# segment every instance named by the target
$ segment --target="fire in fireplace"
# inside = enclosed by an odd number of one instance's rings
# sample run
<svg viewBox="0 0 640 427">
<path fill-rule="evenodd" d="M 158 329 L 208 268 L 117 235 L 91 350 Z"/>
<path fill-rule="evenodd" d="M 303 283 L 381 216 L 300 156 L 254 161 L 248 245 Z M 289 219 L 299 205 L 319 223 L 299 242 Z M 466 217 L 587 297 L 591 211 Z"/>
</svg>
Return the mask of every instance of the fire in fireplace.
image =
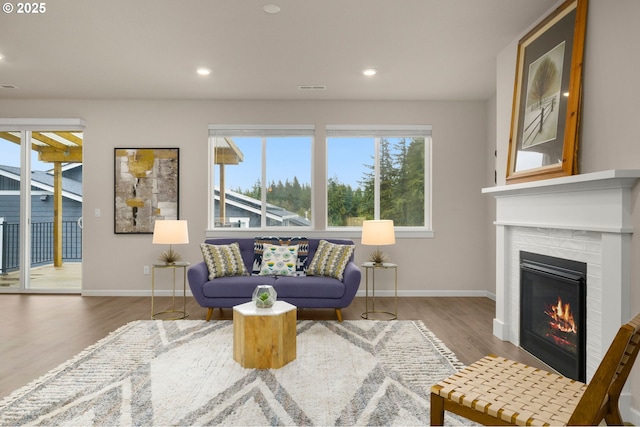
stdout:
<svg viewBox="0 0 640 427">
<path fill-rule="evenodd" d="M 565 376 L 584 382 L 586 377 L 586 264 L 580 262 L 526 252 L 520 254 L 521 293 L 520 328 L 520 346 Z"/>
</svg>

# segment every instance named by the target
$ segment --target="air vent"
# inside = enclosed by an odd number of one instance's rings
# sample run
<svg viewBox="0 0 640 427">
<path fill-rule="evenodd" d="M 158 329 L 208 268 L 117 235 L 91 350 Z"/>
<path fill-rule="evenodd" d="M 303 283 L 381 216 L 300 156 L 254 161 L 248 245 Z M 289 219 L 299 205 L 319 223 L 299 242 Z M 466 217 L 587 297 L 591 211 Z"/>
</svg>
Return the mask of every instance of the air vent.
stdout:
<svg viewBox="0 0 640 427">
<path fill-rule="evenodd" d="M 324 85 L 301 85 L 297 87 L 300 90 L 306 90 L 317 91 L 326 90 L 326 86 Z"/>
<path fill-rule="evenodd" d="M 14 85 L 6 84 L 2 84 L 1 83 L 0 88 L 5 89 L 18 89 L 18 87 Z"/>
</svg>

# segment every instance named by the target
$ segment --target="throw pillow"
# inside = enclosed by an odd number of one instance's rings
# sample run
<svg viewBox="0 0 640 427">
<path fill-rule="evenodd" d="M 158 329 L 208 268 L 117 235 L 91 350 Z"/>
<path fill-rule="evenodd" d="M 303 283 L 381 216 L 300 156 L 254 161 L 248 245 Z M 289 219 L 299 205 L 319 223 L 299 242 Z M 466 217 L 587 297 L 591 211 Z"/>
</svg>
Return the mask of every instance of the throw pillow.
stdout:
<svg viewBox="0 0 640 427">
<path fill-rule="evenodd" d="M 259 275 L 269 275 L 292 276 L 296 276 L 296 266 L 298 249 L 298 245 L 285 246 L 266 244 L 263 247 L 262 264 Z"/>
<path fill-rule="evenodd" d="M 288 245 L 298 245 L 298 258 L 296 264 L 296 270 L 299 275 L 303 275 L 307 266 L 308 254 L 308 247 L 309 245 L 308 238 L 304 237 L 259 237 L 254 239 L 254 260 L 252 268 L 252 274 L 256 275 L 260 274 L 262 264 L 263 246 L 266 244 L 290 246 Z"/>
<path fill-rule="evenodd" d="M 355 248 L 355 245 L 343 245 L 331 243 L 325 240 L 320 240 L 317 250 L 307 271 L 307 275 L 322 276 L 334 277 L 342 282 L 344 271 Z"/>
<path fill-rule="evenodd" d="M 227 245 L 212 245 L 204 243 L 200 245 L 203 256 L 209 272 L 209 280 L 213 280 L 215 277 L 248 275 L 242 259 L 238 243 L 234 242 Z"/>
</svg>

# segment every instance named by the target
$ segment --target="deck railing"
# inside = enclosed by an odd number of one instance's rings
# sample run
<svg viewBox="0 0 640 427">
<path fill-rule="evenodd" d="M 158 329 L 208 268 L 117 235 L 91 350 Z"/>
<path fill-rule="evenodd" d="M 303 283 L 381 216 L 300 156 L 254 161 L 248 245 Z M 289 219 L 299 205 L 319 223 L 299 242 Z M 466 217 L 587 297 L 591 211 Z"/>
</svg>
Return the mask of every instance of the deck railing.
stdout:
<svg viewBox="0 0 640 427">
<path fill-rule="evenodd" d="M 20 224 L 3 221 L 0 225 L 0 273 L 4 274 L 20 269 L 19 240 Z M 54 256 L 53 222 L 40 222 L 31 224 L 31 267 L 53 263 Z M 63 261 L 82 261 L 82 230 L 76 221 L 62 221 L 62 255 Z"/>
</svg>

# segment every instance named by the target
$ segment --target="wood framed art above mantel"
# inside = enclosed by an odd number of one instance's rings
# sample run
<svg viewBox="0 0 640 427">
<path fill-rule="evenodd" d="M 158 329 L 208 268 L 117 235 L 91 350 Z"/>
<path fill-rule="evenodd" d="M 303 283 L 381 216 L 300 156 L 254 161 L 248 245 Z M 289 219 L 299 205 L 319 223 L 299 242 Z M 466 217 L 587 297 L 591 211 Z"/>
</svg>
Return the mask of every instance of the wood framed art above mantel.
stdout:
<svg viewBox="0 0 640 427">
<path fill-rule="evenodd" d="M 584 46 L 588 0 L 567 0 L 520 40 L 518 47 L 506 180 L 509 184 L 578 174 L 577 154 L 580 118 Z"/>
</svg>

